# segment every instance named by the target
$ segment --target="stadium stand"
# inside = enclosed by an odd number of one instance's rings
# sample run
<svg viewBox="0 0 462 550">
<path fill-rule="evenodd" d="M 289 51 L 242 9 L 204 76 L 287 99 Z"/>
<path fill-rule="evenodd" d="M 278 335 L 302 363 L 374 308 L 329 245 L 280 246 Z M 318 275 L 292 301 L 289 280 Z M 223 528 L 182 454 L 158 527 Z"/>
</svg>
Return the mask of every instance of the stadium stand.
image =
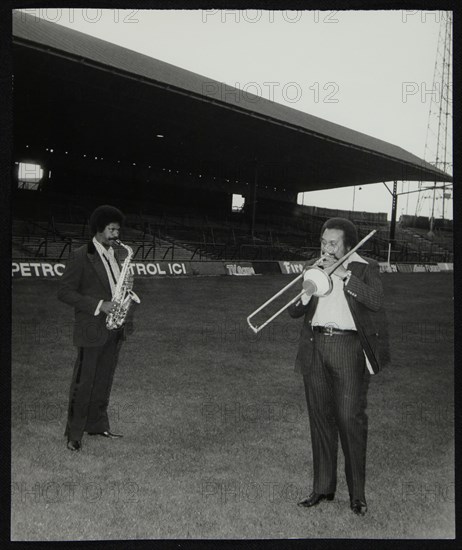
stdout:
<svg viewBox="0 0 462 550">
<path fill-rule="evenodd" d="M 126 225 L 122 239 L 133 248 L 136 260 L 167 260 L 184 261 L 231 260 L 266 261 L 287 260 L 307 260 L 317 254 L 319 247 L 319 234 L 324 220 L 334 216 L 347 217 L 356 223 L 361 238 L 375 228 L 378 232 L 365 246 L 363 254 L 380 261 L 387 260 L 390 227 L 385 214 L 345 211 L 299 205 L 282 201 L 262 200 L 259 206 L 258 221 L 252 229 L 247 211 L 231 212 L 225 218 L 210 211 L 199 213 L 158 203 L 151 205 L 141 205 L 140 201 L 126 201 L 122 207 L 126 214 Z M 16 190 L 16 213 L 12 230 L 13 259 L 45 258 L 51 260 L 66 260 L 72 250 L 89 240 L 88 218 L 95 204 L 105 202 L 104 198 L 83 199 L 55 194 L 47 200 L 38 193 L 21 190 Z M 435 235 L 430 239 L 427 230 L 420 227 L 409 227 L 409 219 L 397 225 L 390 260 L 401 262 L 453 262 L 452 231 L 449 225 L 435 230 Z"/>
</svg>

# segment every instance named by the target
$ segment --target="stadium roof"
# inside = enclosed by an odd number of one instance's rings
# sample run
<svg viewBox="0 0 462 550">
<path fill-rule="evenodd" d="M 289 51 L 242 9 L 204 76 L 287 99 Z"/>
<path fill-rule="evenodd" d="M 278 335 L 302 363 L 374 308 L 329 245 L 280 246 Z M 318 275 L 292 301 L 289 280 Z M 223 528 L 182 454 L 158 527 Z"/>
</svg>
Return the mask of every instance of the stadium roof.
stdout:
<svg viewBox="0 0 462 550">
<path fill-rule="evenodd" d="M 115 159 L 122 159 L 224 176 L 238 172 L 240 180 L 253 181 L 255 166 L 258 165 L 258 182 L 295 192 L 396 180 L 421 181 L 452 181 L 452 177 L 399 147 L 353 130 L 239 90 L 205 77 L 113 44 L 22 13 L 13 13 L 15 116 L 15 153 L 23 153 L 26 142 L 37 151 L 46 144 L 71 151 L 89 151 Z"/>
</svg>

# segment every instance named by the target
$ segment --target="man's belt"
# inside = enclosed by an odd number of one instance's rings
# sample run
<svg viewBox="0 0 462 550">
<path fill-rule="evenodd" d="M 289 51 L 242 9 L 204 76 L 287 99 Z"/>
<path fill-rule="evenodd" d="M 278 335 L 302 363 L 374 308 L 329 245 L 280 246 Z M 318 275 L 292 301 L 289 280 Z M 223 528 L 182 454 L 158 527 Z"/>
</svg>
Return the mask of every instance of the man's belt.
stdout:
<svg viewBox="0 0 462 550">
<path fill-rule="evenodd" d="M 356 330 L 343 330 L 329 326 L 312 326 L 313 332 L 314 332 L 322 334 L 327 336 L 340 335 L 342 336 L 347 335 L 354 335 L 358 334 Z"/>
</svg>

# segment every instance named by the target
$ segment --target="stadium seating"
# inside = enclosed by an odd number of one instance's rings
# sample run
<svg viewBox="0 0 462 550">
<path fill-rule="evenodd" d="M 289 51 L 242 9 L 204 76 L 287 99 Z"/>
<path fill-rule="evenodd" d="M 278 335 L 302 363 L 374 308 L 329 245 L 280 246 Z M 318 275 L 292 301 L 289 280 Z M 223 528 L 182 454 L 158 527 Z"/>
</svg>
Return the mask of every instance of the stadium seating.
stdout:
<svg viewBox="0 0 462 550">
<path fill-rule="evenodd" d="M 360 239 L 375 228 L 377 233 L 362 249 L 364 255 L 384 261 L 388 256 L 390 226 L 385 214 L 335 210 L 264 199 L 259 204 L 256 222 L 252 228 L 249 212 L 231 212 L 225 217 L 211 213 L 205 215 L 168 205 L 145 205 L 136 200 L 125 201 L 123 209 L 126 214 L 126 222 L 121 239 L 134 248 L 134 260 L 173 260 L 177 261 L 238 260 L 264 261 L 285 260 L 305 260 L 317 255 L 319 248 L 319 236 L 324 220 L 335 216 L 348 217 L 357 225 Z M 55 194 L 52 200 L 47 201 L 34 194 L 34 200 L 18 200 L 12 230 L 12 243 L 13 259 L 45 258 L 51 260 L 65 260 L 73 250 L 89 240 L 88 218 L 96 203 L 105 203 L 104 198 L 81 199 L 76 197 L 71 202 L 68 197 Z M 409 262 L 453 262 L 452 233 L 450 227 L 437 229 L 432 240 L 426 230 L 397 223 L 390 261 Z"/>
</svg>

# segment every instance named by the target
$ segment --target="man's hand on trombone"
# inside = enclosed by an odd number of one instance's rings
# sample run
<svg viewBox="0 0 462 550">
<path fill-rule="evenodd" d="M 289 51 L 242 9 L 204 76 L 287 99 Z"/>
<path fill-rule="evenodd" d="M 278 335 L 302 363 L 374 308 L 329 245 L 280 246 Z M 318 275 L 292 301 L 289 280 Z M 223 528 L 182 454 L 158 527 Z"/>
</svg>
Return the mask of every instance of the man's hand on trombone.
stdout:
<svg viewBox="0 0 462 550">
<path fill-rule="evenodd" d="M 332 266 L 332 265 L 339 260 L 333 255 L 329 254 L 325 254 L 318 260 L 317 265 L 322 268 L 326 269 Z M 341 265 L 336 268 L 336 270 L 331 274 L 337 276 L 343 279 L 343 278 L 347 276 L 347 270 Z"/>
</svg>

